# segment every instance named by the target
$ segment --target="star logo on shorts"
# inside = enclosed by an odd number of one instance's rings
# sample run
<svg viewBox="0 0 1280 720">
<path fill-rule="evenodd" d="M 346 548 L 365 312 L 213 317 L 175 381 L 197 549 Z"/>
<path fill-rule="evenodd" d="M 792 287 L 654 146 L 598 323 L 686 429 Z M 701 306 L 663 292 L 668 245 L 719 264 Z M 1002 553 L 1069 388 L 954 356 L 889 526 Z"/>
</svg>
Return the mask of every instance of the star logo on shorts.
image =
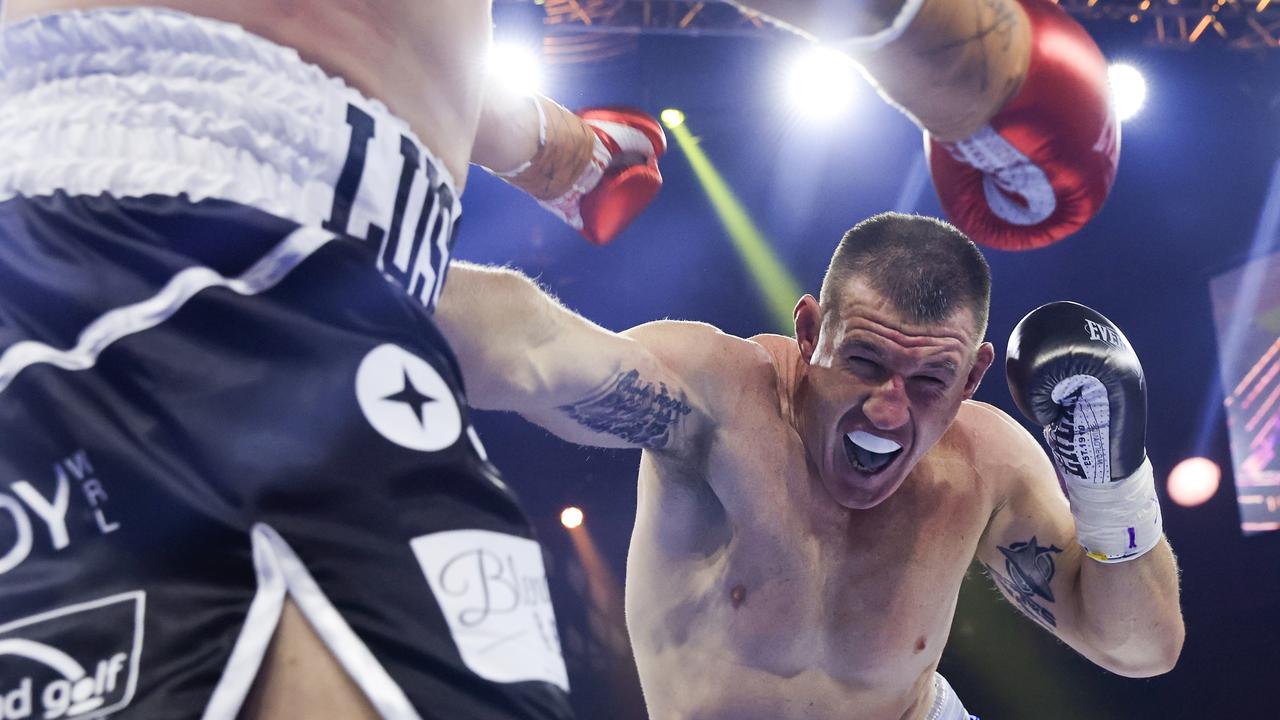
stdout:
<svg viewBox="0 0 1280 720">
<path fill-rule="evenodd" d="M 432 453 L 450 447 L 461 437 L 463 429 L 461 414 L 451 387 L 435 368 L 424 359 L 396 345 L 384 343 L 370 351 L 361 362 L 356 374 L 355 388 L 357 400 L 364 415 L 372 427 L 384 438 L 402 447 Z"/>
<path fill-rule="evenodd" d="M 384 400 L 402 403 L 410 408 L 420 423 L 424 422 L 423 409 L 428 403 L 435 403 L 436 399 L 421 393 L 414 385 L 407 371 L 405 371 L 403 377 L 404 386 L 399 392 L 386 396 Z"/>
</svg>

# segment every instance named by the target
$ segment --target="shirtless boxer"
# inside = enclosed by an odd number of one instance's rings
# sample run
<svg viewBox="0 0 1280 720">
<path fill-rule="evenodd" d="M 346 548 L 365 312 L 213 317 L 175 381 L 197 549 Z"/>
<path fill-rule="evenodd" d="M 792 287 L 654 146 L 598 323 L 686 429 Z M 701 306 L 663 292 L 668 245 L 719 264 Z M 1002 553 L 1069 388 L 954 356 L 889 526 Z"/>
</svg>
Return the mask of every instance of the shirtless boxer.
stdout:
<svg viewBox="0 0 1280 720">
<path fill-rule="evenodd" d="M 1047 429 L 1059 474 L 1032 437 L 1001 410 L 970 400 L 994 358 L 993 346 L 984 341 L 990 290 L 989 268 L 976 247 L 951 226 L 926 218 L 886 213 L 849 231 L 833 257 L 818 300 L 806 294 L 795 307 L 795 338 L 763 335 L 744 340 L 692 322 L 659 321 L 615 335 L 568 311 L 517 272 L 459 264 L 442 300 L 438 321 L 458 353 L 473 406 L 515 411 L 568 441 L 591 446 L 641 449 L 637 514 L 627 566 L 626 617 L 649 712 L 655 720 L 759 719 L 968 720 L 963 705 L 936 668 L 949 632 L 961 582 L 975 557 L 1016 607 L 1094 663 L 1122 675 L 1140 677 L 1167 672 L 1180 654 L 1183 635 L 1176 564 L 1161 529 L 1151 467 L 1144 457 L 1145 395 L 1138 361 L 1120 332 L 1098 314 L 1071 303 L 1047 306 L 1023 321 L 1010 344 L 1010 384 L 1021 408 Z"/>
<path fill-rule="evenodd" d="M 0 717 L 208 717 L 567 718 L 567 684 L 538 547 L 515 499 L 487 461 L 468 419 L 452 355 L 429 318 L 446 273 L 468 160 L 482 162 L 536 196 L 595 242 L 608 241 L 656 189 L 661 132 L 650 119 L 625 113 L 594 113 L 590 126 L 552 103 L 489 94 L 482 84 L 491 23 L 489 3 L 478 0 L 281 1 L 173 0 L 148 9 L 120 0 L 11 0 L 0 51 Z"/>
<path fill-rule="evenodd" d="M 563 716 L 563 674 L 529 529 L 471 433 L 449 353 L 425 315 L 441 291 L 468 158 L 507 176 L 597 242 L 615 233 L 654 190 L 660 140 L 645 123 L 604 115 L 589 129 L 546 101 L 505 103 L 481 91 L 480 66 L 488 40 L 488 2 L 263 2 L 173 0 L 154 5 L 240 25 L 273 42 L 262 43 L 226 25 L 163 11 L 113 10 L 24 22 L 5 32 L 0 71 L 0 264 L 6 290 L 0 309 L 0 488 L 0 575 L 0 691 L 18 713 L 127 713 L 150 717 L 236 714 L 267 655 L 248 714 L 413 717 Z M 474 610 L 445 560 L 483 551 L 521 558 L 519 577 L 501 577 L 534 609 L 519 622 Z M 1034 158 L 1011 137 L 994 165 L 957 142 L 944 153 L 978 176 L 978 192 L 1022 193 L 1028 159 L 1059 187 L 1051 158 Z M 943 53 L 934 64 L 969 82 L 986 70 L 1001 34 L 970 28 L 963 12 L 949 30 L 968 34 L 958 55 Z M 6 7 L 10 23 L 65 9 L 134 5 L 127 0 L 17 0 Z M 485 639 L 521 630 L 529 644 L 490 647 Z M 620 202 L 603 202 L 592 186 L 615 192 Z M 365 243 L 328 242 L 337 233 Z"/>
</svg>

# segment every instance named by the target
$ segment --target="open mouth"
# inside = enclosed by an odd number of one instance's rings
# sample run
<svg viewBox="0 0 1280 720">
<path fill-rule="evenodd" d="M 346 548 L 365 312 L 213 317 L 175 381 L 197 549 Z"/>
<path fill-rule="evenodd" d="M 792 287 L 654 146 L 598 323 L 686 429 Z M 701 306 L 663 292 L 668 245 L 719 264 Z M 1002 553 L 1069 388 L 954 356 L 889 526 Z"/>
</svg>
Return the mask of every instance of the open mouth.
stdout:
<svg viewBox="0 0 1280 720">
<path fill-rule="evenodd" d="M 869 475 L 874 475 L 887 468 L 902 451 L 902 446 L 894 441 L 861 431 L 855 431 L 846 434 L 843 439 L 844 448 L 849 462 L 856 470 Z"/>
</svg>

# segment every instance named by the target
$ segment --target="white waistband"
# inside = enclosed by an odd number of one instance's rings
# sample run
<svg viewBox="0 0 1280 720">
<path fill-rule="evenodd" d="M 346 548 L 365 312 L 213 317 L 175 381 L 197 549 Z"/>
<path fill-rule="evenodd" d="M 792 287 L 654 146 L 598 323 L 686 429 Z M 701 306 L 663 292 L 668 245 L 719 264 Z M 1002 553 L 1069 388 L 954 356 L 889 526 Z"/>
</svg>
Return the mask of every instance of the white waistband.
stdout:
<svg viewBox="0 0 1280 720">
<path fill-rule="evenodd" d="M 927 716 L 927 720 L 969 720 L 970 716 L 947 680 L 939 674 L 935 673 L 934 678 L 934 701 Z"/>
<path fill-rule="evenodd" d="M 300 223 L 335 229 L 334 215 L 347 222 L 339 229 L 360 237 L 375 237 L 391 227 L 411 229 L 430 212 L 445 216 L 446 235 L 460 211 L 456 186 L 447 170 L 387 108 L 302 60 L 294 50 L 271 43 L 234 25 L 172 11 L 148 8 L 95 10 L 42 16 L 0 29 L 0 200 L 55 193 L 125 197 L 186 194 L 191 200 L 220 199 L 251 206 Z"/>
</svg>

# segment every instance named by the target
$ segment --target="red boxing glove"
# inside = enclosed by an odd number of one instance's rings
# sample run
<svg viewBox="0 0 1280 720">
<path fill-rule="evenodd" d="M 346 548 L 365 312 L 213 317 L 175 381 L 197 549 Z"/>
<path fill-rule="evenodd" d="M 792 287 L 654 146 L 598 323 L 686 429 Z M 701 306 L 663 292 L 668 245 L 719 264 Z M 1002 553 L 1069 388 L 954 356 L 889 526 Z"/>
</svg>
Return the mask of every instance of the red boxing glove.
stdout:
<svg viewBox="0 0 1280 720">
<path fill-rule="evenodd" d="M 1119 157 L 1119 128 L 1110 100 L 1106 60 L 1083 28 L 1050 0 L 1019 0 L 1031 21 L 1031 56 L 1027 74 L 1017 95 L 982 130 L 965 140 L 947 144 L 927 138 L 926 148 L 935 185 L 944 210 L 954 223 L 976 242 L 1003 250 L 1022 250 L 1042 247 L 1063 239 L 1083 226 L 1100 210 L 1114 181 Z"/>
<path fill-rule="evenodd" d="M 603 245 L 609 243 L 645 209 L 661 188 L 662 178 L 656 160 L 666 151 L 666 137 L 657 120 L 642 111 L 623 108 L 583 109 L 578 114 L 597 136 L 592 160 L 570 190 L 560 197 L 544 202 L 547 207 L 584 235 L 592 244 Z"/>
</svg>

